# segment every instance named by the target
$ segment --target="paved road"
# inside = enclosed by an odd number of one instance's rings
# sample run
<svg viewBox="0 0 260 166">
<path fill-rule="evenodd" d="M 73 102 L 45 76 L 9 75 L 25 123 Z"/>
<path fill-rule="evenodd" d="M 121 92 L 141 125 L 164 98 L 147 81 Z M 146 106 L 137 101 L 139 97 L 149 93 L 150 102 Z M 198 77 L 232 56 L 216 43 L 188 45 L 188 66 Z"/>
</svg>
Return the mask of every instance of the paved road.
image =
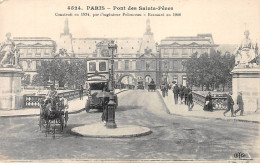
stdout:
<svg viewBox="0 0 260 166">
<path fill-rule="evenodd" d="M 58 134 L 54 140 L 51 136 L 46 137 L 39 129 L 37 117 L 12 118 L 0 118 L 0 159 L 5 160 L 56 160 L 60 161 L 77 160 L 149 160 L 157 161 L 158 160 L 170 161 L 191 160 L 210 160 L 214 161 L 219 160 L 227 160 L 232 159 L 233 154 L 237 152 L 249 153 L 251 158 L 255 159 L 259 158 L 259 124 L 251 123 L 201 119 L 197 118 L 187 118 L 180 116 L 173 116 L 166 113 L 166 108 L 157 92 L 148 92 L 140 90 L 138 91 L 127 91 L 119 95 L 119 106 L 116 115 L 116 121 L 117 125 L 123 125 L 131 124 L 149 127 L 153 133 L 149 135 L 141 137 L 116 139 L 112 138 L 90 138 L 72 135 L 69 131 L 72 127 L 99 122 L 102 113 L 94 111 L 88 114 L 84 112 L 78 114 L 70 115 L 69 124 L 67 130 L 62 134 Z"/>
</svg>

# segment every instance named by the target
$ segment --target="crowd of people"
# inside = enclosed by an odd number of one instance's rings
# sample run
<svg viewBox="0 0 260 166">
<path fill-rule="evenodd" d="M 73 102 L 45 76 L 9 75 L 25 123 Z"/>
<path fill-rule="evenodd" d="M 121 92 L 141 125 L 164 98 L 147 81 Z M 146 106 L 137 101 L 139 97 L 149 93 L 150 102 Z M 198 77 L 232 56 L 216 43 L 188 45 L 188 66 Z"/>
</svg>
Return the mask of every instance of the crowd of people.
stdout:
<svg viewBox="0 0 260 166">
<path fill-rule="evenodd" d="M 177 104 L 184 104 L 188 106 L 188 111 L 192 111 L 194 105 L 192 91 L 190 87 L 181 85 L 179 87 L 174 81 L 172 85 L 166 83 L 162 83 L 160 88 L 162 92 L 162 95 L 163 97 L 168 96 L 168 91 L 171 89 L 174 95 L 174 103 Z M 231 92 L 229 92 L 225 95 L 227 96 L 226 104 L 227 108 L 225 112 L 223 114 L 225 117 L 227 112 L 231 111 L 231 117 L 235 117 L 238 112 L 240 111 L 240 116 L 243 116 L 244 110 L 244 105 L 242 96 L 242 92 L 239 92 L 237 97 L 237 101 L 238 109 L 234 111 L 234 103 Z M 204 111 L 208 111 L 213 112 L 213 98 L 211 92 L 207 92 L 209 93 L 206 95 L 204 104 L 203 109 Z"/>
<path fill-rule="evenodd" d="M 180 85 L 180 87 L 175 83 L 173 81 L 173 85 L 163 83 L 161 86 L 162 95 L 163 97 L 168 96 L 168 91 L 171 90 L 173 91 L 174 96 L 174 100 L 175 104 L 178 104 L 179 99 L 180 100 L 180 104 L 184 104 L 188 106 L 188 110 L 191 111 L 194 105 L 193 101 L 192 90 L 188 87 Z"/>
</svg>

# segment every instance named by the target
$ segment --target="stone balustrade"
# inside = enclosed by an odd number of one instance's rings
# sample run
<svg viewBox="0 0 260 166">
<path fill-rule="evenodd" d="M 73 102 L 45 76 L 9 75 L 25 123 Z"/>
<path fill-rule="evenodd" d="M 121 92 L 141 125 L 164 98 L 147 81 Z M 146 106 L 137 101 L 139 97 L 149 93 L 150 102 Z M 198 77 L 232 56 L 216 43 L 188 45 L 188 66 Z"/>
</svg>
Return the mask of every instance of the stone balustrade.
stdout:
<svg viewBox="0 0 260 166">
<path fill-rule="evenodd" d="M 23 97 L 24 105 L 23 103 L 23 108 L 39 108 L 40 106 L 40 101 L 45 98 L 45 95 L 39 95 L 25 94 Z M 71 100 L 74 99 L 79 98 L 79 94 L 80 90 L 73 90 L 75 91 L 70 91 L 59 93 L 58 94 L 59 97 L 63 97 L 67 99 L 67 100 Z M 83 92 L 83 96 L 87 95 L 87 90 L 84 90 Z"/>
</svg>

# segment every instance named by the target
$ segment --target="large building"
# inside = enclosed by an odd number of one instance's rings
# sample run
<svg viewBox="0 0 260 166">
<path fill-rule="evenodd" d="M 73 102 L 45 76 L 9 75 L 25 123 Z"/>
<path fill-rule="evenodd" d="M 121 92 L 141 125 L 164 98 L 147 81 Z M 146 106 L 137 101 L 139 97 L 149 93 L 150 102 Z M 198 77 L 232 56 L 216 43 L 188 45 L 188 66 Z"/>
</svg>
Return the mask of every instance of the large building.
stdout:
<svg viewBox="0 0 260 166">
<path fill-rule="evenodd" d="M 156 64 L 156 60 L 158 56 L 157 50 L 153 35 L 150 25 L 150 20 L 147 20 L 146 25 L 146 30 L 142 38 L 133 38 L 129 37 L 123 38 L 73 38 L 73 35 L 70 33 L 68 20 L 65 21 L 64 32 L 60 34 L 59 49 L 66 49 L 68 53 L 72 56 L 76 58 L 96 58 L 96 59 L 108 56 L 108 51 L 107 46 L 110 40 L 114 40 L 118 47 L 116 55 L 114 69 L 115 67 L 115 79 L 119 82 L 123 81 L 128 84 L 136 84 L 140 80 L 146 80 L 146 84 L 152 80 L 150 79 L 156 79 L 156 72 L 158 69 Z"/>
<path fill-rule="evenodd" d="M 145 87 L 153 79 L 158 86 L 163 81 L 171 82 L 175 81 L 179 84 L 186 85 L 186 78 L 185 69 L 183 65 L 184 61 L 191 57 L 192 54 L 196 52 L 200 54 L 205 52 L 210 53 L 210 49 L 214 49 L 218 45 L 215 45 L 211 34 L 199 34 L 193 37 L 168 37 L 160 41 L 160 44 L 155 43 L 153 33 L 152 33 L 149 18 L 146 22 L 146 25 L 144 33 L 142 37 L 138 38 L 124 37 L 126 38 L 74 38 L 70 31 L 68 19 L 65 19 L 64 30 L 60 35 L 60 40 L 56 42 L 49 38 L 14 38 L 14 40 L 21 53 L 21 63 L 25 72 L 29 76 L 31 81 L 34 74 L 36 74 L 37 64 L 42 60 L 54 57 L 54 51 L 62 49 L 67 50 L 67 55 L 71 58 L 93 58 L 97 59 L 107 57 L 109 53 L 108 44 L 111 40 L 114 40 L 118 47 L 116 52 L 114 68 L 115 72 L 114 76 L 118 84 L 122 82 L 126 84 L 136 85 L 140 81 L 144 82 Z"/>
<path fill-rule="evenodd" d="M 196 53 L 197 51 L 198 55 L 200 55 L 204 53 L 206 53 L 210 54 L 210 50 L 216 48 L 217 46 L 218 45 L 214 44 L 213 38 L 211 34 L 198 34 L 197 36 L 183 37 L 168 37 L 162 40 L 161 41 L 159 46 L 158 47 L 160 58 L 161 60 L 160 69 L 162 77 L 168 81 L 169 82 L 175 81 L 177 83 L 186 86 L 186 74 L 184 64 L 185 61 L 192 56 L 192 54 Z"/>
<path fill-rule="evenodd" d="M 14 41 L 16 46 L 20 51 L 20 64 L 22 67 L 25 74 L 24 80 L 29 80 L 27 81 L 31 82 L 34 75 L 37 74 L 37 66 L 41 65 L 40 64 L 40 61 L 47 58 L 53 58 L 54 53 L 56 49 L 56 42 L 50 38 L 46 37 L 14 37 Z"/>
</svg>

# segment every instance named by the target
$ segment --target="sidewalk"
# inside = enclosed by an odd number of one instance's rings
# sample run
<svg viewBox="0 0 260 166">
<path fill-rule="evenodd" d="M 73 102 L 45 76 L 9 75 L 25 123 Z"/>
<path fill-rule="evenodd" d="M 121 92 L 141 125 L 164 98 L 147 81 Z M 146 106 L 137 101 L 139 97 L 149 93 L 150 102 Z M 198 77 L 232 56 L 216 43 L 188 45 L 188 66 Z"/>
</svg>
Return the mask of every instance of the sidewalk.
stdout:
<svg viewBox="0 0 260 166">
<path fill-rule="evenodd" d="M 0 117 L 20 117 L 35 116 L 39 116 L 40 110 L 39 108 L 23 108 L 25 109 L 13 110 L 0 110 Z M 84 95 L 83 100 L 79 100 L 79 98 L 72 100 L 68 101 L 69 106 L 68 110 L 70 115 L 71 114 L 75 114 L 80 112 L 84 110 L 85 109 L 86 99 L 87 101 L 87 96 L 85 96 Z M 127 89 L 124 89 L 120 90 L 116 89 L 115 92 L 117 94 L 118 94 L 124 91 L 127 91 Z"/>
<path fill-rule="evenodd" d="M 260 123 L 260 112 L 255 113 L 255 112 L 249 112 L 244 111 L 244 116 L 240 116 L 239 113 L 241 112 L 238 112 L 236 117 L 231 117 L 231 112 L 228 112 L 225 117 L 223 114 L 224 110 L 216 110 L 212 112 L 204 111 L 202 106 L 199 105 L 194 102 L 194 106 L 192 110 L 193 111 L 188 111 L 188 106 L 183 104 L 180 104 L 180 99 L 177 105 L 174 104 L 174 96 L 172 91 L 170 91 L 168 92 L 168 96 L 165 96 L 165 98 L 162 97 L 162 94 L 160 90 L 158 90 L 159 93 L 168 109 L 168 113 L 171 114 L 175 115 L 179 115 L 187 117 L 191 117 L 208 119 L 227 120 L 238 121 L 251 122 L 256 123 Z"/>
</svg>

